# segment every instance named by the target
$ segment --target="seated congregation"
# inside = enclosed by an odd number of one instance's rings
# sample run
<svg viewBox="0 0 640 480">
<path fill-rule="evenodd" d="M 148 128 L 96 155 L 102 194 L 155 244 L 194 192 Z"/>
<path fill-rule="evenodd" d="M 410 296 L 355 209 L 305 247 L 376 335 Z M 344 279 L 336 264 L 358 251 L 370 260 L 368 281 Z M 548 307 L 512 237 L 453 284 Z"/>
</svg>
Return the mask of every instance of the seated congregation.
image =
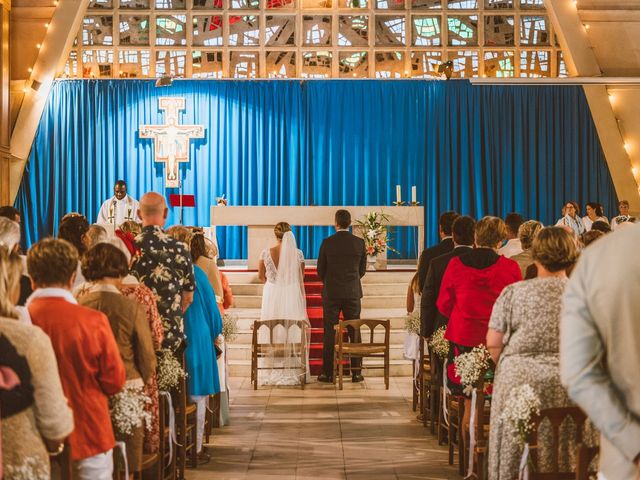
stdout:
<svg viewBox="0 0 640 480">
<path fill-rule="evenodd" d="M 2 377 L 0 392 L 2 411 L 2 463 L 5 479 L 47 479 L 52 477 L 96 480 L 120 478 L 183 478 L 188 455 L 190 467 L 209 461 L 210 455 L 202 445 L 227 404 L 219 398 L 225 369 L 219 360 L 223 347 L 222 314 L 234 302 L 228 283 L 213 261 L 217 253 L 199 229 L 176 226 L 163 231 L 167 210 L 162 196 L 151 193 L 143 197 L 140 207 L 141 224 L 127 220 L 110 237 L 101 225 L 90 225 L 83 215 L 71 212 L 61 220 L 56 238 L 44 238 L 30 247 L 25 258 L 20 255 L 20 213 L 5 206 L 0 219 L 0 298 L 0 330 Z"/>
<path fill-rule="evenodd" d="M 618 347 L 620 343 L 638 341 L 620 338 L 634 330 L 628 294 L 618 292 L 625 274 L 631 275 L 637 266 L 626 261 L 626 248 L 640 237 L 634 218 L 628 215 L 628 202 L 622 200 L 611 227 L 599 204 L 587 203 L 587 216 L 580 218 L 578 204 L 568 201 L 556 226 L 546 227 L 536 220 L 525 220 L 514 212 L 504 218 L 486 217 L 478 220 L 449 211 L 439 216 L 440 243 L 424 250 L 407 294 L 407 329 L 418 347 L 407 349 L 415 365 L 414 411 L 419 409 L 418 418 L 449 450 L 449 464 L 455 464 L 456 452 L 460 476 L 506 480 L 525 478 L 596 478 L 635 478 L 640 460 L 638 423 L 626 402 L 634 400 L 634 385 L 616 373 L 625 354 Z M 606 276 L 615 271 L 614 279 Z"/>
<path fill-rule="evenodd" d="M 228 281 L 215 262 L 218 253 L 199 228 L 176 225 L 164 231 L 167 209 L 163 196 L 150 191 L 139 200 L 140 224 L 127 219 L 110 235 L 101 225 L 90 225 L 83 215 L 71 212 L 61 219 L 56 238 L 42 238 L 20 256 L 20 212 L 5 206 L 0 212 L 0 381 L 3 474 L 6 480 L 64 478 L 100 480 L 115 478 L 185 478 L 185 468 L 209 461 L 211 453 L 204 448 L 213 427 L 226 416 L 223 317 L 234 301 Z M 636 373 L 616 373 L 639 340 L 634 323 L 634 297 L 617 282 L 633 272 L 637 261 L 626 256 L 640 238 L 640 228 L 628 213 L 628 203 L 620 201 L 620 214 L 609 224 L 598 203 L 587 203 L 587 216 L 580 218 L 578 204 L 568 201 L 556 226 L 547 227 L 516 214 L 478 219 L 445 211 L 439 220 L 440 243 L 423 251 L 407 293 L 407 311 L 417 321 L 414 402 L 419 420 L 449 448 L 449 464 L 457 463 L 461 476 L 505 480 L 520 478 L 588 478 L 597 471 L 607 479 L 632 478 L 639 462 L 638 421 L 623 399 L 634 399 Z M 262 316 L 272 322 L 286 314 L 308 330 L 302 286 L 288 282 L 278 286 L 278 271 L 288 264 L 290 278 L 304 277 L 305 262 L 287 223 L 276 225 L 277 247 L 263 252 L 259 275 L 262 282 L 273 281 L 263 299 Z M 294 375 L 271 371 L 265 384 L 303 387 L 309 379 L 308 359 L 303 356 Z M 319 382 L 332 382 L 332 359 L 328 359 Z M 329 246 L 322 247 L 317 270 L 326 283 L 324 256 Z M 345 217 L 335 228 L 346 232 L 352 219 Z M 601 272 L 604 265 L 619 275 L 614 280 Z M 361 367 L 361 359 L 351 358 L 351 369 Z M 298 303 L 282 305 L 281 298 L 293 298 Z M 363 375 L 353 374 L 353 383 L 363 382 Z M 305 332 L 297 342 L 305 344 Z"/>
</svg>

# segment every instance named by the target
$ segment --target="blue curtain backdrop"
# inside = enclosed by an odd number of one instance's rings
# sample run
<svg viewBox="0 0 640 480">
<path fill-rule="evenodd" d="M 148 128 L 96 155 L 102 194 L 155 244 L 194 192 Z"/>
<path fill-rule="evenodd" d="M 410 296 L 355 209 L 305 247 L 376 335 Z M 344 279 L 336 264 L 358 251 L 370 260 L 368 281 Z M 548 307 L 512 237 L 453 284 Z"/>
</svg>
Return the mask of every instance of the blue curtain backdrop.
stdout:
<svg viewBox="0 0 640 480">
<path fill-rule="evenodd" d="M 23 215 L 24 238 L 27 245 L 56 231 L 59 219 L 68 211 L 79 211 L 95 222 L 101 202 L 112 195 L 114 181 L 121 178 L 128 182 L 130 194 L 138 198 L 148 190 L 175 194 L 164 189 L 163 165 L 154 163 L 152 141 L 139 138 L 139 125 L 164 123 L 163 113 L 158 110 L 159 96 L 185 96 L 187 105 L 180 122 L 205 125 L 205 138 L 190 141 L 191 163 L 181 165 L 185 192 L 196 194 L 197 209 L 185 209 L 184 224 L 209 225 L 209 208 L 223 192 L 233 205 L 388 205 L 395 199 L 395 184 L 401 184 L 406 199 L 412 185 L 417 185 L 418 199 L 426 208 L 427 243 L 436 242 L 438 213 L 450 209 L 478 217 L 489 214 L 503 216 L 512 210 L 547 223 L 555 222 L 566 199 L 602 202 L 610 214 L 617 201 L 611 179 L 582 89 L 576 86 L 472 86 L 468 81 L 194 81 L 175 81 L 172 87 L 158 88 L 149 80 L 57 81 L 52 90 L 39 127 L 16 203 Z M 246 258 L 246 228 L 218 228 L 221 251 L 224 258 Z M 416 233 L 411 229 L 398 229 L 393 243 L 402 258 L 417 257 Z M 315 258 L 320 241 L 329 229 L 298 229 L 301 247 L 307 257 Z M 177 222 L 177 211 L 172 213 L 167 225 Z"/>
</svg>

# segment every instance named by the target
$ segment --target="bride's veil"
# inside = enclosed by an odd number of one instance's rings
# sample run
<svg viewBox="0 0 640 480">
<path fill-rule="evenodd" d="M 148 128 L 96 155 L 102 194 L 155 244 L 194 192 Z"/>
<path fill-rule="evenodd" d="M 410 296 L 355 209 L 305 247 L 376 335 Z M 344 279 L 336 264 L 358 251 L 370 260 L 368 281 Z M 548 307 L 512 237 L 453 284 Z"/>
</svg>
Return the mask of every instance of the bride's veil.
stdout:
<svg viewBox="0 0 640 480">
<path fill-rule="evenodd" d="M 283 235 L 277 269 L 277 275 L 270 303 L 268 316 L 274 319 L 285 320 L 283 329 L 277 327 L 280 332 L 276 335 L 279 346 L 278 351 L 271 360 L 274 368 L 270 374 L 272 384 L 296 384 L 299 380 L 299 373 L 302 366 L 307 364 L 310 336 L 310 325 L 306 310 L 306 303 L 300 257 L 295 237 L 292 232 L 288 231 Z"/>
<path fill-rule="evenodd" d="M 278 290 L 279 298 L 286 314 L 285 319 L 300 320 L 306 318 L 306 306 L 301 268 L 297 245 L 295 237 L 291 231 L 284 233 L 281 245 L 279 260 L 277 270 L 276 286 Z"/>
</svg>

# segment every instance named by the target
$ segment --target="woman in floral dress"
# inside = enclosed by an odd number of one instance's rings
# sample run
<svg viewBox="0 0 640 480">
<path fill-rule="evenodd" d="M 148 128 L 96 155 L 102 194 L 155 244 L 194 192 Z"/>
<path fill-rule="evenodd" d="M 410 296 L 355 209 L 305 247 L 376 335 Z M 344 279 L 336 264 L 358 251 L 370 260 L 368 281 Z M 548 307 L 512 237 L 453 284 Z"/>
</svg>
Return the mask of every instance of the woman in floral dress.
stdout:
<svg viewBox="0 0 640 480">
<path fill-rule="evenodd" d="M 542 229 L 533 243 L 532 256 L 538 270 L 537 278 L 509 285 L 503 291 L 494 305 L 487 336 L 487 346 L 497 366 L 495 376 L 491 410 L 489 457 L 489 480 L 510 480 L 518 478 L 519 466 L 523 448 L 517 430 L 500 417 L 510 399 L 509 394 L 514 387 L 529 383 L 541 401 L 541 409 L 568 406 L 572 404 L 560 382 L 559 361 L 559 327 L 562 305 L 562 297 L 567 282 L 566 269 L 574 263 L 578 255 L 577 249 L 571 235 L 561 227 L 550 227 Z M 543 447 L 539 452 L 539 465 L 544 472 L 550 460 Z M 569 460 L 568 428 L 561 439 L 565 454 L 559 457 Z M 539 439 L 541 445 L 548 448 L 550 439 L 541 428 Z"/>
<path fill-rule="evenodd" d="M 154 348 L 157 353 L 162 347 L 162 342 L 164 338 L 164 330 L 153 293 L 149 288 L 142 284 L 132 275 L 128 275 L 124 280 L 120 290 L 123 295 L 134 300 L 143 306 L 150 327 Z M 159 402 L 157 380 L 157 376 L 153 375 L 146 383 L 144 387 L 144 392 L 151 399 L 151 403 L 146 406 L 152 418 L 151 427 L 145 430 L 144 447 L 144 453 L 152 454 L 158 451 L 160 443 L 159 420 Z M 135 243 L 132 235 L 115 232 L 126 249 L 121 249 L 128 259 L 136 255 Z"/>
</svg>

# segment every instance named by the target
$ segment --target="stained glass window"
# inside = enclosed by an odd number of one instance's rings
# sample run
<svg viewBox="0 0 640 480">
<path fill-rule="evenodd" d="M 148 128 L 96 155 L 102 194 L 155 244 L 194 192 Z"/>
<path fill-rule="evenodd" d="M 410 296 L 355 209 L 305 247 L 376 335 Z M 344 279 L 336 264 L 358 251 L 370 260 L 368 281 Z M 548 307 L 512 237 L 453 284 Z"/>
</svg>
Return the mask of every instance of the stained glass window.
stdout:
<svg viewBox="0 0 640 480">
<path fill-rule="evenodd" d="M 552 76 L 569 74 L 542 0 L 90 0 L 88 8 L 76 36 L 62 75 L 70 77 L 157 77 L 163 75 L 190 76 L 197 78 L 354 78 L 417 78 L 440 77 L 436 68 L 443 62 L 454 61 L 454 77 L 488 76 Z"/>
</svg>

